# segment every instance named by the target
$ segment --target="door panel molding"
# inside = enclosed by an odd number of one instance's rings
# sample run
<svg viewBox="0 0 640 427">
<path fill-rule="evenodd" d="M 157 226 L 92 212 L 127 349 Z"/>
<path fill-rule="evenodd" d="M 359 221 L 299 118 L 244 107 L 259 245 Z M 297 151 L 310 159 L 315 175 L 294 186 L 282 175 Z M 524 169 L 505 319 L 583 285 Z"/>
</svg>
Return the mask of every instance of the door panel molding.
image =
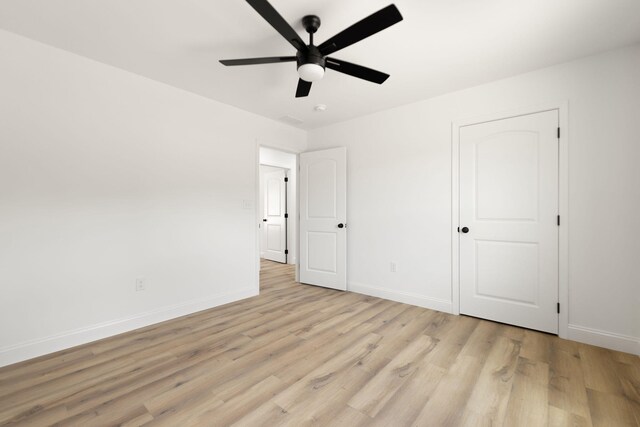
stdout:
<svg viewBox="0 0 640 427">
<path fill-rule="evenodd" d="M 452 314 L 460 315 L 460 252 L 459 241 L 460 189 L 459 185 L 460 163 L 460 128 L 467 126 L 512 118 L 549 111 L 557 111 L 560 129 L 558 162 L 559 166 L 558 185 L 558 200 L 559 214 L 562 219 L 559 229 L 559 251 L 558 298 L 561 308 L 558 318 L 558 335 L 562 338 L 569 338 L 569 312 L 568 289 L 569 284 L 568 263 L 568 250 L 569 210 L 568 197 L 569 183 L 568 179 L 569 153 L 569 144 L 570 136 L 568 123 L 569 103 L 565 100 L 547 103 L 549 104 L 528 106 L 476 116 L 460 118 L 451 122 L 451 197 L 451 277 L 452 283 L 451 290 Z"/>
</svg>

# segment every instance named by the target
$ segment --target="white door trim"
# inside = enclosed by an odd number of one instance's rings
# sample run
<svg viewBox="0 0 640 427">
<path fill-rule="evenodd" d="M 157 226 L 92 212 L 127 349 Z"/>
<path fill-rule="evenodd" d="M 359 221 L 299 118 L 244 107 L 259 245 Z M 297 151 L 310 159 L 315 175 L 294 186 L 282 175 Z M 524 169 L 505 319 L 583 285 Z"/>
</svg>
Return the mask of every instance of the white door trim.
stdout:
<svg viewBox="0 0 640 427">
<path fill-rule="evenodd" d="M 254 141 L 254 213 L 255 219 L 254 224 L 255 246 L 255 253 L 254 257 L 255 261 L 255 270 L 254 285 L 258 295 L 260 292 L 260 272 L 261 268 L 260 247 L 260 236 L 261 230 L 259 226 L 260 217 L 262 213 L 259 208 L 260 204 L 260 144 L 257 138 Z"/>
<path fill-rule="evenodd" d="M 451 228 L 452 300 L 452 313 L 460 315 L 460 285 L 459 262 L 459 234 L 457 230 L 459 223 L 459 158 L 460 128 L 466 126 L 542 112 L 546 111 L 557 110 L 559 117 L 559 125 L 561 129 L 559 144 L 559 212 L 561 219 L 561 223 L 559 231 L 559 269 L 558 298 L 561 308 L 558 320 L 559 337 L 567 339 L 568 333 L 569 313 L 568 290 L 569 285 L 568 262 L 568 233 L 569 227 L 568 196 L 569 184 L 568 171 L 569 163 L 568 159 L 569 151 L 568 100 L 546 105 L 521 108 L 468 118 L 462 118 L 451 123 L 451 162 L 452 174 L 451 178 L 452 206 Z"/>
</svg>

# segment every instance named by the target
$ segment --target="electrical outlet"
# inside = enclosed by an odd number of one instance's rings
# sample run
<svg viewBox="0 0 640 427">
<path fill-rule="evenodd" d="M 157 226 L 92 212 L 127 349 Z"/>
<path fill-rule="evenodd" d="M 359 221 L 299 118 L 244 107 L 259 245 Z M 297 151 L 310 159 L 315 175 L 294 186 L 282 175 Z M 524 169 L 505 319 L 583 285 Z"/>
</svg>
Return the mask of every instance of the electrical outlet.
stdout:
<svg viewBox="0 0 640 427">
<path fill-rule="evenodd" d="M 135 282 L 135 290 L 138 291 L 142 291 L 146 290 L 146 282 L 144 278 L 137 278 Z"/>
<path fill-rule="evenodd" d="M 391 261 L 393 262 L 390 262 L 390 272 L 395 273 L 397 270 L 397 263 L 395 261 Z"/>
</svg>

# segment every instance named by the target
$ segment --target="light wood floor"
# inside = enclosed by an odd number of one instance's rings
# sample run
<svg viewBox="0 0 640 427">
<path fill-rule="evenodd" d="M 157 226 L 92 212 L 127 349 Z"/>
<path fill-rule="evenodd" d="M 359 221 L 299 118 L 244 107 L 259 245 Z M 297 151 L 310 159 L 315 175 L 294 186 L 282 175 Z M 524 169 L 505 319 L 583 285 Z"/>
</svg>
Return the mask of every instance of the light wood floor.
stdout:
<svg viewBox="0 0 640 427">
<path fill-rule="evenodd" d="M 310 425 L 353 426 L 450 426 L 466 425 L 545 426 L 640 426 L 640 361 L 639 357 L 563 340 L 545 334 L 462 316 L 455 316 L 366 296 L 295 284 L 291 267 L 265 261 L 262 272 L 262 295 L 23 363 L 0 369 L 0 425 L 63 425 L 96 426 L 117 425 L 218 426 L 234 424 L 242 426 Z"/>
</svg>

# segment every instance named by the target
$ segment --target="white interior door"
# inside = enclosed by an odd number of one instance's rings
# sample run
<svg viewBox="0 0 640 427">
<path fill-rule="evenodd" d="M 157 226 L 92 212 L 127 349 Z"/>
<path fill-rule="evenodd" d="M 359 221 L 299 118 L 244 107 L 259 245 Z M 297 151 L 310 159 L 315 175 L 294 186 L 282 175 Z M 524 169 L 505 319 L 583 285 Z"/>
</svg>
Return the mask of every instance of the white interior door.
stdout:
<svg viewBox="0 0 640 427">
<path fill-rule="evenodd" d="M 317 285 L 346 291 L 346 147 L 300 154 L 300 282 Z"/>
<path fill-rule="evenodd" d="M 264 202 L 263 206 L 264 212 L 262 227 L 262 240 L 263 244 L 262 257 L 269 260 L 285 263 L 287 258 L 286 251 L 286 242 L 287 238 L 285 212 L 286 214 L 286 174 L 284 169 L 279 169 L 264 174 L 263 187 L 264 195 Z"/>
<path fill-rule="evenodd" d="M 460 312 L 466 314 L 552 333 L 558 333 L 558 216 L 558 112 L 554 110 L 464 127 L 460 128 L 460 261 Z"/>
</svg>

